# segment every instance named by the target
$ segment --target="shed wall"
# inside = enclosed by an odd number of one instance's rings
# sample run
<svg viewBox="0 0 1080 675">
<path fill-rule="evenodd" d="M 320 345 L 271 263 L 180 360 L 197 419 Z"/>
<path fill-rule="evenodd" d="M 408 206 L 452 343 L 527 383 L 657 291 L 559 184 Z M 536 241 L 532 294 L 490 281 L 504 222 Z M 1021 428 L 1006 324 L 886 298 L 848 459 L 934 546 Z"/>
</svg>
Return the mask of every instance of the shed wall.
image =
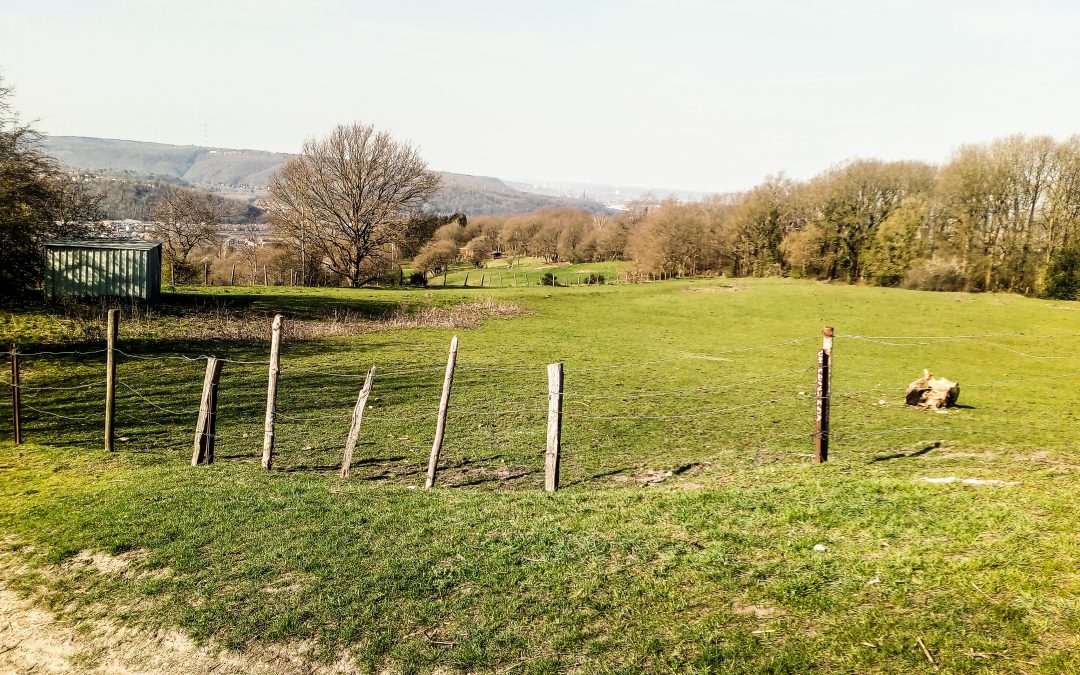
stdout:
<svg viewBox="0 0 1080 675">
<path fill-rule="evenodd" d="M 56 246 L 46 248 L 46 266 L 44 286 L 46 298 L 53 299 L 68 296 L 108 296 L 138 298 L 151 301 L 160 298 L 161 246 L 148 249 L 104 248 L 92 248 Z"/>
</svg>

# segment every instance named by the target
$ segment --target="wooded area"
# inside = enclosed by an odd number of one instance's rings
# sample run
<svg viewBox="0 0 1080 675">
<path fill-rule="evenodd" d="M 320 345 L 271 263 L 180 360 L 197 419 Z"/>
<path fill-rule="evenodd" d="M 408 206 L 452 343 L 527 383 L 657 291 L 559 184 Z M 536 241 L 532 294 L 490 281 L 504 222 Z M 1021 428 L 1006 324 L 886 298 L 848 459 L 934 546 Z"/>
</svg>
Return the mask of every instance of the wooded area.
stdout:
<svg viewBox="0 0 1080 675">
<path fill-rule="evenodd" d="M 943 291 L 1002 291 L 1075 300 L 1080 294 L 1080 249 L 1075 238 L 1080 219 L 1080 135 L 1059 141 L 1047 136 L 1010 136 L 987 143 L 962 146 L 942 167 L 915 161 L 849 160 L 802 182 L 776 174 L 746 192 L 713 196 L 696 202 L 639 198 L 617 215 L 565 207 L 504 216 L 439 215 L 422 212 L 440 182 L 413 147 L 366 125 L 339 126 L 327 138 L 311 141 L 272 178 L 267 203 L 273 234 L 253 224 L 262 215 L 258 208 L 183 187 L 152 182 L 119 198 L 152 218 L 152 233 L 163 241 L 176 281 L 195 282 L 199 257 L 207 281 L 214 262 L 223 263 L 230 283 L 235 283 L 237 266 L 253 282 L 312 285 L 401 284 L 409 259 L 418 284 L 462 260 L 482 267 L 490 257 L 538 256 L 552 262 L 632 261 L 643 275 L 791 276 Z M 117 191 L 101 189 L 106 179 L 78 180 L 38 149 L 34 128 L 21 124 L 6 103 L 10 90 L 0 86 L 0 250 L 4 295 L 19 294 L 40 284 L 41 246 L 48 237 L 93 235 L 102 201 Z M 232 246 L 219 235 L 220 223 L 244 221 L 249 232 Z"/>
<path fill-rule="evenodd" d="M 1011 136 L 988 143 L 961 147 L 944 167 L 908 161 L 855 160 L 843 163 L 803 182 L 776 175 L 745 193 L 715 196 L 699 202 L 681 203 L 671 200 L 638 200 L 623 214 L 612 217 L 571 210 L 549 210 L 506 217 L 480 217 L 441 227 L 416 260 L 417 267 L 436 274 L 459 247 L 479 261 L 495 250 L 510 256 L 541 256 L 553 261 L 630 260 L 646 272 L 671 275 L 724 274 L 735 276 L 792 276 L 933 290 L 1002 291 L 1076 298 L 1079 262 L 1076 235 L 1080 219 L 1080 136 L 1058 142 L 1048 137 Z"/>
</svg>

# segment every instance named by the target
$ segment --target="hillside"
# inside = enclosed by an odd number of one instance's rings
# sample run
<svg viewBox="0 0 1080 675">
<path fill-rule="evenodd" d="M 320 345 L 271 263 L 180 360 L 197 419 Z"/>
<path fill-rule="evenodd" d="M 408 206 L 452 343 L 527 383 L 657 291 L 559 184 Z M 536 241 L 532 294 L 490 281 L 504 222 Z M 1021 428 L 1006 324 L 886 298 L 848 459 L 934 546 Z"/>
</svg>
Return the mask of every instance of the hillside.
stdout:
<svg viewBox="0 0 1080 675">
<path fill-rule="evenodd" d="M 138 174 L 178 178 L 191 184 L 217 190 L 230 191 L 237 190 L 264 191 L 274 171 L 291 155 L 258 150 L 217 148 L 86 137 L 50 136 L 43 140 L 44 150 L 62 163 L 73 168 L 95 171 L 130 171 Z M 445 184 L 427 206 L 427 210 L 438 213 L 462 212 L 471 215 L 499 215 L 545 208 L 583 208 L 597 213 L 607 209 L 596 201 L 528 193 L 510 186 L 497 178 L 441 172 Z"/>
</svg>

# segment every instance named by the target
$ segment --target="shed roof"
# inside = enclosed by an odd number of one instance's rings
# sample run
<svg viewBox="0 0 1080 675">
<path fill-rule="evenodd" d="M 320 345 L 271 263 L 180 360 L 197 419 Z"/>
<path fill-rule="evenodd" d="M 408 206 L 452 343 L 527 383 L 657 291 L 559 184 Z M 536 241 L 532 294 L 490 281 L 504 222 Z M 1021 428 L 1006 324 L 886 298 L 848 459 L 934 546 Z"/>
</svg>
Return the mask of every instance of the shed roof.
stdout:
<svg viewBox="0 0 1080 675">
<path fill-rule="evenodd" d="M 78 248 L 103 249 L 150 250 L 159 246 L 161 242 L 157 241 L 129 238 L 97 238 L 93 239 L 59 239 L 46 242 L 45 246 L 55 248 Z"/>
</svg>

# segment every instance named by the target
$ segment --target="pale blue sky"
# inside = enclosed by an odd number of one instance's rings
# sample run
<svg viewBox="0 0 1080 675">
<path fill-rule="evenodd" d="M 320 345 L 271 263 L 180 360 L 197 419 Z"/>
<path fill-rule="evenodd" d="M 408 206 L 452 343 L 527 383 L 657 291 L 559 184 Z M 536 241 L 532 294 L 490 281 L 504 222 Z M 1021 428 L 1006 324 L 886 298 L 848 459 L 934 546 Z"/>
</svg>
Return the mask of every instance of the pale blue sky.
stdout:
<svg viewBox="0 0 1080 675">
<path fill-rule="evenodd" d="M 643 0 L 624 2 L 407 1 L 385 2 L 229 0 L 0 0 L 0 73 L 17 88 L 16 105 L 49 133 L 291 151 L 340 122 L 368 121 L 418 145 L 433 168 L 508 178 L 542 178 L 726 192 L 745 188 L 776 171 L 804 178 L 848 157 L 942 160 L 958 145 L 1018 132 L 1064 136 L 1080 132 L 1080 4 L 1043 2 L 854 2 Z"/>
</svg>

